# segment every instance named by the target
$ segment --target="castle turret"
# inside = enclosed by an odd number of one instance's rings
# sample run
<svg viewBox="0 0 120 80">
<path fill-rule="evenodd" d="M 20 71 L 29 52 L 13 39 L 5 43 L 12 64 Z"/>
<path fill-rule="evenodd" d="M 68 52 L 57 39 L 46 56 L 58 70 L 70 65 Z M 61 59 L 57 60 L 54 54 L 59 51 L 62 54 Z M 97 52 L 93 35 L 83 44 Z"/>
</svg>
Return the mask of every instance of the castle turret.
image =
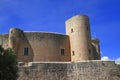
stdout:
<svg viewBox="0 0 120 80">
<path fill-rule="evenodd" d="M 17 56 L 17 59 L 20 61 L 26 62 L 34 60 L 33 59 L 33 53 L 30 45 L 23 31 L 17 28 L 11 28 L 9 34 L 8 43 L 8 47 L 13 49 L 15 52 Z"/>
<path fill-rule="evenodd" d="M 100 52 L 100 48 L 99 41 L 100 43 L 99 39 L 95 39 L 95 38 L 91 40 L 92 42 L 91 41 L 92 45 L 93 52 L 94 58 L 94 60 L 100 60 L 101 59 Z"/>
<path fill-rule="evenodd" d="M 89 20 L 88 16 L 84 15 L 79 15 L 75 16 L 70 19 L 66 21 L 66 34 L 69 35 L 70 39 L 71 55 L 72 61 L 87 60 L 93 59 L 93 57 L 91 45 L 91 37 L 90 33 Z"/>
<path fill-rule="evenodd" d="M 24 36 L 21 36 L 23 33 L 24 32 L 19 29 L 15 28 L 11 28 L 9 32 L 8 46 L 10 48 L 11 48 L 17 53 L 19 45 L 20 45 L 20 41 L 22 41 L 20 39 Z"/>
</svg>

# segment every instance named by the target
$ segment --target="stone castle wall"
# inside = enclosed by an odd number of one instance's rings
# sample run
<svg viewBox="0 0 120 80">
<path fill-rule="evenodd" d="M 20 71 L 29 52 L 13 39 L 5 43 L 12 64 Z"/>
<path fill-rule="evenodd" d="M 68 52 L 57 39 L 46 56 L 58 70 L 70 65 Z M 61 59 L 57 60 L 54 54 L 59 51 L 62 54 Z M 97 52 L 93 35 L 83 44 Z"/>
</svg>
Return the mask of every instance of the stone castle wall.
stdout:
<svg viewBox="0 0 120 80">
<path fill-rule="evenodd" d="M 22 30 L 15 28 L 11 28 L 9 34 L 0 35 L 0 38 L 4 48 L 8 48 L 8 47 L 13 49 L 16 53 L 17 54 L 17 58 L 19 61 L 26 62 L 39 61 L 37 62 L 46 61 L 52 62 L 51 61 L 55 62 L 53 61 L 59 61 L 57 62 L 61 61 L 65 62 L 66 61 L 71 61 L 70 49 L 70 45 L 69 38 L 67 35 L 51 33 L 39 32 L 23 32 Z M 28 48 L 28 56 L 25 56 L 24 53 L 24 49 L 27 48 Z M 64 49 L 63 55 L 61 55 L 61 49 Z"/>
<path fill-rule="evenodd" d="M 4 48 L 8 48 L 8 47 L 13 49 L 13 51 L 14 49 L 17 55 L 17 59 L 20 61 L 26 62 L 37 61 L 39 62 L 44 61 L 56 61 L 60 62 L 59 61 L 63 62 L 68 61 L 77 61 L 75 60 L 71 60 L 74 58 L 78 60 L 80 60 L 79 57 L 81 58 L 82 56 L 82 54 L 78 54 L 80 53 L 74 50 L 73 49 L 74 53 L 74 56 L 72 51 L 73 50 L 71 50 L 73 46 L 71 45 L 70 40 L 68 35 L 58 34 L 53 33 L 37 32 L 24 32 L 21 30 L 16 28 L 12 28 L 14 29 L 11 29 L 9 34 L 6 34 L 0 35 L 0 43 L 2 43 Z M 96 51 L 96 49 L 99 50 L 99 43 L 97 43 L 94 39 L 94 44 L 92 41 L 93 47 L 93 52 L 94 56 L 93 54 L 94 59 L 100 59 L 100 55 L 99 51 Z M 27 48 L 29 49 L 29 55 L 27 56 L 24 55 L 24 49 Z M 61 55 L 61 49 L 64 49 L 64 55 Z M 71 44 L 77 44 L 78 42 L 79 41 L 75 41 Z M 73 36 L 76 37 L 71 39 L 73 40 L 79 37 L 77 37 Z M 79 51 L 82 49 L 83 49 L 82 46 L 80 50 L 78 49 Z M 80 48 L 81 47 L 73 47 L 76 48 Z"/>
<path fill-rule="evenodd" d="M 120 80 L 120 65 L 116 65 L 113 61 L 83 61 L 79 62 L 58 62 L 60 63 L 56 62 L 42 62 L 34 63 L 36 62 L 30 63 L 32 64 L 28 67 L 20 67 L 19 70 L 19 76 L 18 80 Z"/>
<path fill-rule="evenodd" d="M 69 37 L 66 35 L 58 34 L 50 33 L 34 32 L 29 32 L 25 33 L 25 34 L 29 43 L 30 44 L 34 54 L 33 57 L 34 55 L 33 61 L 51 61 L 49 62 L 54 61 L 59 61 L 57 62 L 62 61 L 70 61 L 70 56 L 69 52 L 70 54 L 70 50 L 69 43 L 70 45 L 69 41 Z M 61 55 L 61 49 L 64 49 L 64 55 Z"/>
</svg>

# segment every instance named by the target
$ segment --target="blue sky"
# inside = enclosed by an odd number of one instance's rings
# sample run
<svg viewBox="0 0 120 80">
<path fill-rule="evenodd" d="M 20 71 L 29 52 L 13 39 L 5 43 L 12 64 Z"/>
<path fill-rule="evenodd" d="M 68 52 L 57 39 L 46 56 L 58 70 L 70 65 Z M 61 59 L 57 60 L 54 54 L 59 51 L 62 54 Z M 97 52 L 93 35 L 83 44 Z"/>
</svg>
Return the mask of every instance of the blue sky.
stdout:
<svg viewBox="0 0 120 80">
<path fill-rule="evenodd" d="M 90 19 L 91 33 L 93 37 L 95 37 L 99 38 L 101 42 L 100 43 L 102 56 L 107 56 L 111 59 L 115 59 L 120 58 L 120 15 L 120 0 L 0 0 L 0 34 L 7 33 L 11 27 L 16 27 L 21 29 L 25 31 L 41 31 L 56 32 L 65 34 L 65 21 L 69 18 L 75 15 L 79 14 L 83 14 L 88 15 Z"/>
</svg>

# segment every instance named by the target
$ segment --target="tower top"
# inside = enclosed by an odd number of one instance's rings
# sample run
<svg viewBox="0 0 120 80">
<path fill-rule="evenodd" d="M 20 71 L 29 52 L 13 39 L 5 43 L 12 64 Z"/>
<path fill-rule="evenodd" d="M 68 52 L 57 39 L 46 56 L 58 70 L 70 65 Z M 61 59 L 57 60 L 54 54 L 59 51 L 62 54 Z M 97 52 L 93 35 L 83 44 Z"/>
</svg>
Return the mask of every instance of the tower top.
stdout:
<svg viewBox="0 0 120 80">
<path fill-rule="evenodd" d="M 71 20 L 85 20 L 85 21 L 89 20 L 89 17 L 86 15 L 76 15 L 72 17 L 65 21 L 67 22 L 64 23 L 70 22 L 71 24 Z"/>
</svg>

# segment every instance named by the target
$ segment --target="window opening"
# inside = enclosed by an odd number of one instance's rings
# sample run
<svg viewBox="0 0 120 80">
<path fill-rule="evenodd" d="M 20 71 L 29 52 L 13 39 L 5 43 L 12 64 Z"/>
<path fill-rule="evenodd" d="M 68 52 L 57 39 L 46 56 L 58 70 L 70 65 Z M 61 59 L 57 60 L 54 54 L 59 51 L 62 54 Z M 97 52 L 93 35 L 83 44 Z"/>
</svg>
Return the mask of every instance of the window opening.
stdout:
<svg viewBox="0 0 120 80">
<path fill-rule="evenodd" d="M 73 27 L 71 30 L 71 34 L 73 31 Z"/>
<path fill-rule="evenodd" d="M 61 49 L 61 56 L 64 56 L 66 54 L 64 52 L 66 51 L 63 49 Z"/>
<path fill-rule="evenodd" d="M 72 53 L 73 57 L 75 54 L 73 50 Z"/>
<path fill-rule="evenodd" d="M 29 54 L 28 50 L 29 52 L 28 48 L 24 48 L 24 56 L 28 56 L 28 52 Z"/>
</svg>

